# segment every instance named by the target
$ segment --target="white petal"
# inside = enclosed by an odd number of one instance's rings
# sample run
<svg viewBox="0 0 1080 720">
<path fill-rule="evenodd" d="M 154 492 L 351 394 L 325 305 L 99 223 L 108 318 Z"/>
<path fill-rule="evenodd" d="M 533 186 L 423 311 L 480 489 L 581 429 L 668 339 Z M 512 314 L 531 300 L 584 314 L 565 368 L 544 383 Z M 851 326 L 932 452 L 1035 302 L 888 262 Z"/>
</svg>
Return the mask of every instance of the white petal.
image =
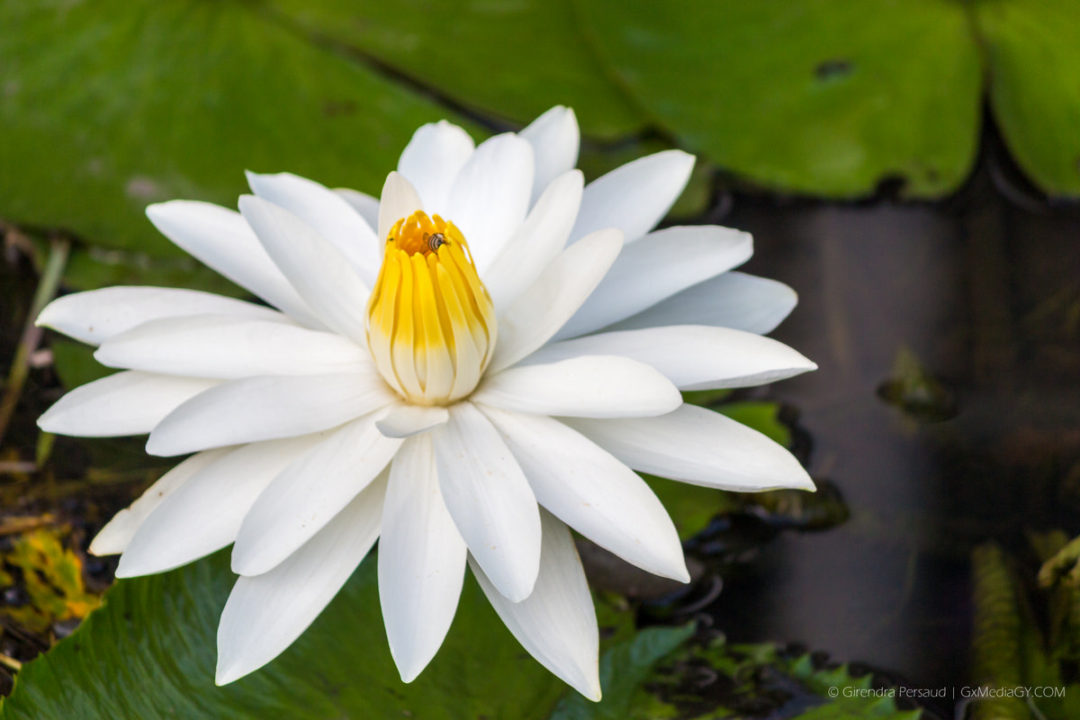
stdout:
<svg viewBox="0 0 1080 720">
<path fill-rule="evenodd" d="M 305 375 L 363 371 L 372 362 L 366 349 L 337 334 L 307 329 L 291 323 L 271 322 L 232 316 L 196 315 L 150 321 L 106 340 L 93 356 L 106 366 L 193 377 L 238 378 L 260 375 Z"/>
<path fill-rule="evenodd" d="M 240 575 L 259 575 L 272 569 L 286 559 L 333 518 L 386 467 L 402 443 L 399 439 L 384 438 L 375 428 L 373 416 L 366 416 L 337 430 L 279 474 L 256 500 L 241 525 L 232 554 L 232 570 Z"/>
<path fill-rule="evenodd" d="M 440 647 L 453 620 L 462 588 L 466 558 L 466 547 L 443 502 L 439 488 L 430 437 L 423 436 L 407 441 L 393 461 L 383 512 L 378 559 L 378 582 L 381 606 L 391 653 L 404 682 L 411 682 L 427 665 Z"/>
<path fill-rule="evenodd" d="M 409 217 L 412 213 L 424 207 L 416 190 L 404 176 L 397 172 L 390 172 L 384 184 L 379 205 L 378 227 L 377 231 L 380 242 L 385 243 L 393 226 L 398 220 Z"/>
<path fill-rule="evenodd" d="M 397 169 L 413 185 L 429 214 L 444 212 L 453 183 L 459 172 L 474 151 L 474 142 L 464 129 L 443 120 L 421 126 L 415 133 L 401 155 Z"/>
<path fill-rule="evenodd" d="M 632 317 L 613 325 L 610 329 L 632 329 L 677 324 L 713 325 L 762 334 L 771 332 L 796 307 L 797 295 L 790 287 L 777 281 L 732 271 L 693 286 Z"/>
<path fill-rule="evenodd" d="M 815 364 L 793 349 L 775 340 L 752 333 L 726 328 L 690 325 L 674 325 L 645 329 L 602 333 L 546 345 L 528 358 L 529 363 L 549 363 L 575 357 L 604 354 L 628 357 L 652 366 L 682 390 L 745 387 L 770 383 L 816 369 Z"/>
<path fill-rule="evenodd" d="M 694 163 L 694 156 L 678 150 L 668 150 L 637 159 L 614 170 L 592 182 L 585 188 L 581 211 L 571 237 L 571 242 L 599 229 L 614 227 L 623 231 L 628 245 L 649 232 L 665 215 L 678 198 L 689 179 Z"/>
<path fill-rule="evenodd" d="M 225 547 L 234 541 L 245 516 L 258 496 L 281 471 L 315 445 L 321 436 L 313 435 L 303 437 L 249 444 L 238 448 L 213 451 L 214 460 L 196 473 L 159 505 L 141 526 L 124 552 L 116 571 L 116 577 L 124 578 L 163 572 L 186 564 Z"/>
<path fill-rule="evenodd" d="M 440 488 L 447 508 L 470 551 L 501 593 L 515 602 L 524 599 L 532 590 L 539 564 L 541 539 L 539 514 L 535 498 L 520 468 L 498 433 L 487 419 L 468 402 L 451 407 L 449 423 L 432 432 Z"/>
<path fill-rule="evenodd" d="M 225 451 L 210 451 L 191 456 L 165 473 L 128 507 L 117 513 L 94 538 L 89 548 L 91 554 L 99 556 L 118 554 L 124 551 L 137 531 L 151 513 L 171 494 L 202 469 L 218 458 Z"/>
<path fill-rule="evenodd" d="M 569 359 L 549 364 L 520 366 L 503 371 L 485 380 L 471 398 L 476 402 L 503 409 L 537 414 L 602 418 L 654 416 L 669 413 L 681 404 L 681 396 L 676 387 L 659 372 L 646 364 L 622 357 L 597 355 Z"/>
<path fill-rule="evenodd" d="M 649 486 L 632 470 L 579 433 L 552 418 L 514 413 L 482 407 L 509 446 L 529 481 L 540 505 L 586 537 L 627 561 L 649 572 L 684 582 L 689 580 L 682 548 L 676 529 L 665 509 Z"/>
<path fill-rule="evenodd" d="M 334 192 L 351 206 L 363 218 L 370 228 L 377 229 L 379 218 L 379 200 L 371 195 L 347 188 L 335 188 Z"/>
<path fill-rule="evenodd" d="M 394 402 L 396 397 L 379 378 L 369 373 L 349 373 L 315 376 L 264 376 L 226 382 L 178 407 L 155 427 L 147 444 L 147 452 L 154 455 L 176 455 L 208 448 L 296 436 L 329 429 Z"/>
<path fill-rule="evenodd" d="M 502 595 L 471 557 L 470 564 L 478 581 L 500 618 L 525 649 L 547 669 L 592 701 L 599 701 L 601 697 L 598 662 L 599 639 L 594 607 L 585 575 L 572 538 L 567 528 L 547 513 L 543 513 L 543 543 L 541 565 L 534 592 L 526 600 L 514 603 Z"/>
<path fill-rule="evenodd" d="M 135 371 L 117 373 L 78 387 L 64 395 L 39 418 L 37 424 L 44 431 L 58 434 L 87 437 L 109 437 L 149 433 L 166 416 L 183 403 L 219 383 L 212 380 L 156 375 Z"/>
<path fill-rule="evenodd" d="M 545 191 L 513 238 L 505 245 L 485 272 L 482 278 L 498 313 L 508 308 L 518 296 L 532 285 L 544 270 L 564 248 L 580 205 L 583 186 L 583 176 L 579 170 L 572 170 L 555 179 Z"/>
<path fill-rule="evenodd" d="M 63 296 L 49 303 L 38 316 L 35 324 L 55 330 L 87 344 L 97 345 L 109 338 L 149 321 L 172 317 L 203 314 L 212 314 L 253 320 L 289 322 L 285 315 L 266 307 L 235 299 L 199 291 L 170 288 L 116 286 Z"/>
<path fill-rule="evenodd" d="M 345 257 L 335 246 L 290 212 L 264 199 L 252 196 L 241 196 L 239 203 L 241 211 L 256 233 L 260 242 L 278 267 L 305 301 L 328 328 L 345 335 L 362 344 L 366 342 L 365 317 L 369 289 Z"/>
<path fill-rule="evenodd" d="M 175 244 L 215 271 L 307 325 L 322 327 L 321 323 L 267 254 L 251 228 L 238 212 L 205 202 L 175 200 L 148 206 L 145 213 L 157 229 Z"/>
<path fill-rule="evenodd" d="M 684 405 L 676 411 L 660 417 L 601 421 L 567 418 L 566 423 L 588 437 L 632 468 L 657 475 L 698 485 L 742 492 L 787 488 L 814 490 L 814 483 L 799 462 L 784 448 L 759 432 L 717 413 L 692 405 Z"/>
<path fill-rule="evenodd" d="M 481 272 L 488 266 L 525 218 L 531 196 L 534 168 L 532 148 L 528 142 L 513 134 L 507 133 L 490 138 L 478 146 L 462 168 L 454 182 L 446 205 L 446 218 L 455 223 L 464 234 L 477 268 Z"/>
<path fill-rule="evenodd" d="M 424 432 L 447 422 L 449 418 L 449 414 L 445 407 L 432 406 L 430 407 L 405 404 L 401 404 L 391 407 L 388 412 L 375 423 L 378 430 L 387 437 L 404 438 Z"/>
<path fill-rule="evenodd" d="M 370 550 L 378 536 L 386 480 L 380 477 L 361 493 L 316 535 L 296 552 L 270 572 L 252 577 L 239 577 L 222 612 L 217 635 L 217 660 L 216 685 L 223 685 L 234 681 L 267 664 L 292 644 L 307 628 L 335 596 Z"/>
<path fill-rule="evenodd" d="M 572 109 L 562 106 L 555 106 L 545 112 L 519 133 L 521 137 L 529 141 L 533 148 L 535 161 L 535 168 L 531 203 L 535 203 L 537 199 L 552 180 L 575 167 L 579 153 L 580 134 L 576 115 Z"/>
<path fill-rule="evenodd" d="M 637 313 L 684 289 L 720 274 L 748 260 L 752 254 L 752 237 L 747 233 L 717 226 L 671 227 L 651 233 L 624 248 L 601 283 L 584 304 L 562 329 L 557 337 L 566 338 L 590 332 Z"/>
<path fill-rule="evenodd" d="M 333 244 L 350 263 L 369 287 L 374 284 L 382 258 L 382 245 L 377 242 L 374 229 L 340 196 L 319 183 L 290 173 L 262 174 L 247 172 L 247 178 L 252 191 L 257 195 L 287 210 L 300 219 Z"/>
<path fill-rule="evenodd" d="M 500 318 L 498 329 L 499 338 L 489 372 L 493 372 L 509 366 L 531 353 L 553 337 L 585 301 L 612 265 L 622 246 L 621 233 L 615 229 L 597 232 L 562 251 L 547 267 L 530 287 L 519 295 Z"/>
</svg>

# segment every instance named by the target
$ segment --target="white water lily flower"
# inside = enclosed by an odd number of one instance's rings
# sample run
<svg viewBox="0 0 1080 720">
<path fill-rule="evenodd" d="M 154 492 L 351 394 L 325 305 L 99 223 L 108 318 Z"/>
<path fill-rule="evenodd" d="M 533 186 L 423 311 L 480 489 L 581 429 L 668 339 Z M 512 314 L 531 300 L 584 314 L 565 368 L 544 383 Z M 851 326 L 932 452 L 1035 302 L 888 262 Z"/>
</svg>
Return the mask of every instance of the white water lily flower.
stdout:
<svg viewBox="0 0 1080 720">
<path fill-rule="evenodd" d="M 189 290 L 121 286 L 63 297 L 46 307 L 37 322 L 98 347 L 97 360 L 124 371 L 73 390 L 46 412 L 38 423 L 46 431 L 79 436 L 149 435 L 147 452 L 165 457 L 191 454 L 106 525 L 90 547 L 97 554 L 121 553 L 117 576 L 130 577 L 171 570 L 231 544 L 236 582 L 219 624 L 217 683 L 228 683 L 257 669 L 286 649 L 319 614 L 378 540 L 379 593 L 392 656 L 407 683 L 433 658 L 453 621 L 467 563 L 505 624 L 536 659 L 588 698 L 600 698 L 595 611 L 569 528 L 646 571 L 685 582 L 688 575 L 676 530 L 658 499 L 634 469 L 727 491 L 814 487 L 806 472 L 786 450 L 744 425 L 681 401 L 680 390 L 739 387 L 785 378 L 815 367 L 796 351 L 763 336 L 794 306 L 794 293 L 778 283 L 728 271 L 751 256 L 750 236 L 714 225 L 653 230 L 689 180 L 692 156 L 666 151 L 627 164 L 586 186 L 577 169 L 578 129 L 572 110 L 555 107 L 519 134 L 499 134 L 476 147 L 464 130 L 442 121 L 418 129 L 378 200 L 352 191 L 334 191 L 292 174 L 248 175 L 254 195 L 240 198 L 240 213 L 203 202 L 173 201 L 149 207 L 149 219 L 172 241 L 272 307 Z"/>
</svg>

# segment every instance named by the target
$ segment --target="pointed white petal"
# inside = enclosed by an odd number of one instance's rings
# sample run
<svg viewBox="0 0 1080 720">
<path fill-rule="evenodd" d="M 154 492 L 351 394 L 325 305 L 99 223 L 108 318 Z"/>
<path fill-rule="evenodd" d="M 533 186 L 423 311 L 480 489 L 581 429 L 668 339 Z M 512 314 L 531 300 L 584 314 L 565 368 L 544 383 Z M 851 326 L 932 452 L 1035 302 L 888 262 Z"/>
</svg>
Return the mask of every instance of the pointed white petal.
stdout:
<svg viewBox="0 0 1080 720">
<path fill-rule="evenodd" d="M 337 334 L 307 329 L 292 323 L 265 321 L 233 316 L 197 315 L 153 320 L 106 340 L 93 356 L 106 366 L 193 377 L 238 378 L 260 375 L 306 375 L 364 371 L 371 363 L 369 352 L 350 340 Z"/>
<path fill-rule="evenodd" d="M 156 375 L 135 371 L 117 373 L 76 388 L 62 397 L 39 418 L 37 424 L 44 431 L 58 434 L 87 437 L 109 437 L 149 433 L 164 418 L 181 404 L 219 383 L 212 380 Z"/>
<path fill-rule="evenodd" d="M 380 243 L 385 243 L 394 224 L 400 219 L 409 217 L 412 213 L 424 207 L 418 194 L 407 178 L 398 172 L 390 172 L 384 184 L 379 205 L 378 227 L 377 232 Z"/>
<path fill-rule="evenodd" d="M 546 189 L 512 239 L 505 245 L 485 272 L 482 278 L 498 314 L 510 307 L 515 299 L 532 285 L 544 270 L 564 248 L 579 208 L 583 186 L 583 176 L 579 170 L 572 170 L 556 178 Z"/>
<path fill-rule="evenodd" d="M 404 682 L 411 682 L 428 664 L 442 644 L 454 616 L 462 588 L 466 558 L 466 547 L 443 502 L 439 488 L 430 436 L 422 436 L 407 441 L 393 460 L 383 513 L 378 559 L 379 594 L 390 650 Z"/>
<path fill-rule="evenodd" d="M 614 227 L 623 231 L 628 245 L 644 235 L 663 218 L 679 196 L 689 179 L 694 163 L 694 156 L 678 150 L 668 150 L 634 160 L 606 174 L 586 186 L 580 214 L 571 236 L 571 242 L 599 229 Z"/>
<path fill-rule="evenodd" d="M 543 544 L 541 565 L 534 592 L 525 600 L 515 603 L 502 596 L 474 559 L 470 557 L 470 566 L 487 597 L 506 626 L 528 652 L 547 669 L 592 701 L 599 701 L 601 697 L 598 662 L 599 642 L 597 621 L 587 581 L 570 532 L 560 521 L 543 512 Z"/>
<path fill-rule="evenodd" d="M 382 258 L 382 245 L 377 242 L 374 229 L 340 196 L 319 183 L 290 173 L 262 174 L 248 172 L 247 177 L 250 187 L 255 194 L 287 210 L 312 228 L 339 250 L 369 287 L 374 284 Z"/>
<path fill-rule="evenodd" d="M 365 318 L 369 289 L 342 253 L 331 243 L 292 213 L 264 199 L 253 196 L 241 196 L 239 203 L 241 212 L 254 230 L 261 244 L 277 266 L 311 309 L 327 327 L 360 343 L 366 343 Z"/>
<path fill-rule="evenodd" d="M 286 316 L 270 308 L 235 299 L 199 291 L 170 288 L 117 286 L 63 296 L 49 303 L 38 316 L 35 324 L 53 329 L 77 340 L 96 346 L 109 338 L 149 321 L 172 317 L 205 314 L 211 314 L 252 320 L 290 322 Z"/>
<path fill-rule="evenodd" d="M 238 533 L 232 555 L 232 570 L 240 575 L 259 575 L 277 566 L 307 541 L 336 515 L 385 468 L 403 442 L 399 439 L 384 438 L 375 428 L 373 416 L 366 416 L 335 431 L 280 473 L 259 496 L 245 517 Z"/>
<path fill-rule="evenodd" d="M 816 369 L 815 364 L 793 349 L 775 340 L 752 333 L 726 328 L 690 325 L 674 325 L 661 327 L 602 333 L 546 345 L 527 359 L 529 363 L 549 363 L 576 357 L 605 354 L 627 357 L 651 365 L 682 390 L 746 387 L 774 382 Z"/>
<path fill-rule="evenodd" d="M 371 195 L 347 188 L 337 188 L 333 190 L 355 210 L 374 231 L 378 228 L 379 214 L 379 200 Z"/>
<path fill-rule="evenodd" d="M 455 180 L 447 202 L 446 217 L 454 222 L 464 234 L 478 271 L 483 272 L 514 233 L 526 216 L 531 195 L 534 167 L 531 144 L 515 135 L 508 133 L 490 138 L 477 147 L 462 168 Z"/>
<path fill-rule="evenodd" d="M 317 434 L 303 437 L 249 444 L 238 448 L 213 451 L 215 458 L 166 498 L 143 523 L 121 557 L 116 572 L 117 577 L 124 578 L 164 572 L 179 567 L 227 546 L 235 540 L 243 519 L 259 495 L 280 472 L 315 445 L 321 438 Z"/>
<path fill-rule="evenodd" d="M 747 233 L 718 226 L 671 227 L 651 233 L 624 248 L 601 283 L 584 304 L 559 332 L 558 338 L 574 337 L 598 329 L 639 312 L 684 289 L 720 274 L 748 260 L 752 254 L 752 237 Z"/>
<path fill-rule="evenodd" d="M 339 591 L 368 553 L 377 538 L 386 478 L 380 477 L 354 499 L 316 535 L 286 560 L 268 573 L 238 579 L 223 610 L 218 628 L 216 685 L 225 685 L 253 672 L 271 661 L 287 648 L 301 635 Z"/>
<path fill-rule="evenodd" d="M 487 419 L 470 403 L 461 403 L 450 408 L 450 422 L 432 432 L 440 488 L 447 508 L 470 551 L 501 593 L 515 602 L 529 596 L 535 582 L 540 555 L 540 520 L 535 498 L 520 468 L 498 433 Z"/>
<path fill-rule="evenodd" d="M 148 206 L 145 213 L 157 229 L 175 244 L 215 271 L 307 325 L 322 327 L 310 309 L 267 254 L 249 225 L 238 212 L 205 202 L 175 200 Z"/>
<path fill-rule="evenodd" d="M 790 452 L 761 433 L 715 412 L 688 404 L 671 413 L 660 417 L 611 420 L 567 419 L 565 423 L 576 429 L 634 469 L 693 484 L 741 492 L 789 488 L 814 490 L 814 484 L 806 471 Z"/>
<path fill-rule="evenodd" d="M 500 318 L 498 329 L 499 338 L 489 372 L 496 371 L 508 367 L 537 349 L 555 335 L 585 301 L 614 262 L 622 246 L 621 233 L 615 229 L 594 233 L 562 251 L 547 267 L 530 287 L 519 295 Z"/>
<path fill-rule="evenodd" d="M 518 134 L 533 146 L 535 162 L 535 169 L 531 202 L 534 203 L 550 182 L 576 166 L 580 141 L 580 133 L 575 113 L 572 109 L 562 106 L 555 106 L 541 115 Z"/>
<path fill-rule="evenodd" d="M 586 537 L 627 561 L 649 572 L 683 582 L 689 581 L 682 547 L 673 523 L 654 492 L 635 472 L 579 433 L 552 418 L 508 412 L 480 406 L 507 443 L 528 479 L 540 505 Z"/>
<path fill-rule="evenodd" d="M 443 120 L 422 126 L 416 131 L 400 157 L 397 170 L 413 185 L 429 214 L 444 212 L 454 180 L 474 150 L 474 142 L 464 129 Z"/>
<path fill-rule="evenodd" d="M 646 364 L 623 357 L 596 355 L 569 359 L 549 364 L 520 366 L 505 370 L 485 380 L 471 398 L 476 402 L 503 409 L 537 414 L 602 418 L 654 416 L 669 413 L 681 404 L 681 396 L 676 387 L 658 371 Z"/>
<path fill-rule="evenodd" d="M 733 328 L 761 334 L 770 333 L 793 310 L 797 302 L 797 295 L 790 287 L 777 281 L 732 271 L 693 286 L 609 328 L 621 330 L 680 324 L 708 325 Z"/>
<path fill-rule="evenodd" d="M 226 382 L 178 407 L 157 425 L 147 442 L 147 452 L 154 455 L 170 456 L 215 447 L 297 436 L 329 429 L 394 402 L 396 397 L 379 378 L 369 372 L 311 376 L 264 376 Z"/>
<path fill-rule="evenodd" d="M 117 513 L 94 538 L 89 547 L 89 552 L 97 556 L 112 555 L 122 553 L 145 520 L 164 500 L 198 472 L 222 455 L 226 451 L 210 451 L 191 456 L 165 473 L 128 507 Z"/>
<path fill-rule="evenodd" d="M 449 418 L 449 414 L 445 407 L 432 406 L 430 407 L 402 404 L 391 407 L 388 412 L 375 423 L 378 430 L 387 437 L 404 438 L 424 432 L 447 422 Z"/>
</svg>

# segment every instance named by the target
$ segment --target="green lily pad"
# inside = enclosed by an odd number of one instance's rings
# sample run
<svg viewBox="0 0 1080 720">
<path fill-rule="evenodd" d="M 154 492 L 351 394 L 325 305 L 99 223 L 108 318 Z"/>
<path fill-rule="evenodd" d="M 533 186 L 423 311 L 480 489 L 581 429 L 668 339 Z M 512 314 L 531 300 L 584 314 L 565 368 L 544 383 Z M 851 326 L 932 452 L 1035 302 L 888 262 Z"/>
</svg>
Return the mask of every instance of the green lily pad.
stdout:
<svg viewBox="0 0 1080 720">
<path fill-rule="evenodd" d="M 402 684 L 389 654 L 379 607 L 374 557 L 364 563 L 343 590 L 298 642 L 267 667 L 224 688 L 213 685 L 216 623 L 234 578 L 228 567 L 228 553 L 221 553 L 168 574 L 118 582 L 106 595 L 104 604 L 69 638 L 25 667 L 17 676 L 14 692 L 0 707 L 1 720 L 156 718 L 264 718 L 316 719 L 413 717 L 438 719 L 490 717 L 504 719 L 546 717 L 567 687 L 530 658 L 502 625 L 473 580 L 468 580 L 450 635 L 431 666 L 413 684 Z"/>
<path fill-rule="evenodd" d="M 992 107 L 1008 147 L 1023 170 L 1045 193 L 1058 196 L 1080 196 L 1080 6 L 1069 0 L 980 0 L 974 4 L 976 22 L 984 42 Z"/>
<path fill-rule="evenodd" d="M 204 199 L 232 206 L 246 187 L 242 170 L 271 171 L 286 169 L 327 182 L 376 192 L 416 126 L 451 114 L 416 92 L 303 37 L 268 16 L 258 4 L 229 2 L 133 3 L 108 0 L 95 3 L 0 3 L 0 25 L 15 31 L 0 34 L 0 67 L 5 68 L 0 95 L 0 168 L 0 217 L 11 222 L 67 229 L 95 245 L 157 256 L 178 257 L 181 253 L 156 232 L 143 215 L 146 204 L 174 197 Z"/>
<path fill-rule="evenodd" d="M 574 107 L 585 132 L 599 138 L 613 138 L 642 129 L 643 115 L 618 85 L 612 82 L 581 33 L 573 2 L 532 0 L 448 0 L 441 2 L 411 0 L 389 3 L 358 3 L 351 0 L 271 0 L 281 17 L 328 44 L 337 44 L 358 60 L 388 67 L 446 99 L 518 125 L 526 123 L 556 103 Z"/>
<path fill-rule="evenodd" d="M 779 415 L 780 407 L 778 403 L 765 401 L 740 401 L 726 403 L 716 406 L 716 410 L 726 416 L 760 432 L 784 447 L 790 447 L 792 441 L 791 430 L 781 422 Z"/>
<path fill-rule="evenodd" d="M 601 681 L 606 693 L 600 703 L 592 703 L 577 695 L 568 695 L 560 702 L 550 720 L 625 720 L 631 717 L 647 717 L 653 720 L 669 716 L 659 714 L 670 706 L 640 690 L 641 686 L 658 662 L 681 646 L 694 632 L 693 624 L 680 627 L 655 627 L 645 629 L 612 647 L 604 656 L 601 663 Z M 647 714 L 642 714 L 647 704 L 649 708 Z M 639 702 L 640 698 L 647 698 L 648 702 Z"/>
<path fill-rule="evenodd" d="M 93 613 L 74 634 L 20 670 L 12 696 L 0 702 L 0 720 L 155 718 L 316 719 L 412 717 L 439 720 L 483 718 L 619 718 L 659 660 L 680 646 L 692 633 L 692 626 L 634 630 L 631 609 L 600 602 L 597 608 L 610 646 L 601 657 L 601 678 L 606 698 L 598 705 L 583 699 L 529 657 L 495 615 L 474 580 L 468 577 L 452 629 L 431 666 L 411 685 L 400 682 L 386 643 L 378 600 L 375 558 L 365 561 L 333 602 L 291 648 L 265 668 L 220 689 L 213 682 L 216 624 L 234 578 L 229 571 L 227 551 L 166 574 L 118 582 L 106 593 L 104 607 Z"/>
<path fill-rule="evenodd" d="M 685 541 L 693 537 L 705 529 L 715 516 L 727 512 L 733 512 L 742 506 L 737 494 L 711 488 L 693 485 L 650 475 L 643 474 L 644 478 L 656 494 L 673 520 L 680 538 Z"/>
<path fill-rule="evenodd" d="M 885 179 L 900 178 L 909 197 L 934 197 L 955 189 L 968 176 L 975 155 L 980 113 L 981 70 L 964 3 L 947 0 L 860 0 L 809 0 L 750 2 L 739 0 L 694 0 L 677 4 L 599 0 L 579 4 L 582 21 L 602 56 L 642 106 L 688 150 L 705 153 L 712 161 L 765 187 L 831 197 L 850 197 L 868 194 Z"/>
</svg>

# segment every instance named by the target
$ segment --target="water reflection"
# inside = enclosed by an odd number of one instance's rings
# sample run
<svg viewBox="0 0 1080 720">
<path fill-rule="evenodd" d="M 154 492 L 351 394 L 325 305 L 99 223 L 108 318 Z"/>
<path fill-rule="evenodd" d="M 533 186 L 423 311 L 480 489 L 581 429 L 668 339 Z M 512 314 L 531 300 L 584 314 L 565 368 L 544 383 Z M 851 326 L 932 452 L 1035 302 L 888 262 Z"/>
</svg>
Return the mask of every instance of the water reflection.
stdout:
<svg viewBox="0 0 1080 720">
<path fill-rule="evenodd" d="M 1080 503 L 1073 485 L 1080 485 L 1080 209 L 1015 206 L 996 191 L 985 168 L 959 197 L 945 204 L 783 205 L 739 197 L 725 223 L 754 232 L 757 251 L 747 270 L 788 282 L 800 292 L 800 306 L 774 335 L 819 362 L 821 370 L 774 386 L 772 395 L 801 409 L 801 422 L 813 437 L 812 474 L 834 480 L 850 504 L 852 516 L 848 523 L 822 534 L 783 534 L 742 577 L 731 578 L 713 609 L 732 639 L 797 641 L 845 660 L 860 660 L 899 672 L 909 682 L 926 687 L 963 683 L 967 678 L 970 624 L 969 554 L 975 542 L 992 536 L 1018 548 L 1024 530 L 1063 527 L 1072 534 L 1080 530 Z M 898 355 L 908 351 L 956 402 L 956 417 L 933 424 L 888 404 L 875 392 L 895 371 Z"/>
</svg>

